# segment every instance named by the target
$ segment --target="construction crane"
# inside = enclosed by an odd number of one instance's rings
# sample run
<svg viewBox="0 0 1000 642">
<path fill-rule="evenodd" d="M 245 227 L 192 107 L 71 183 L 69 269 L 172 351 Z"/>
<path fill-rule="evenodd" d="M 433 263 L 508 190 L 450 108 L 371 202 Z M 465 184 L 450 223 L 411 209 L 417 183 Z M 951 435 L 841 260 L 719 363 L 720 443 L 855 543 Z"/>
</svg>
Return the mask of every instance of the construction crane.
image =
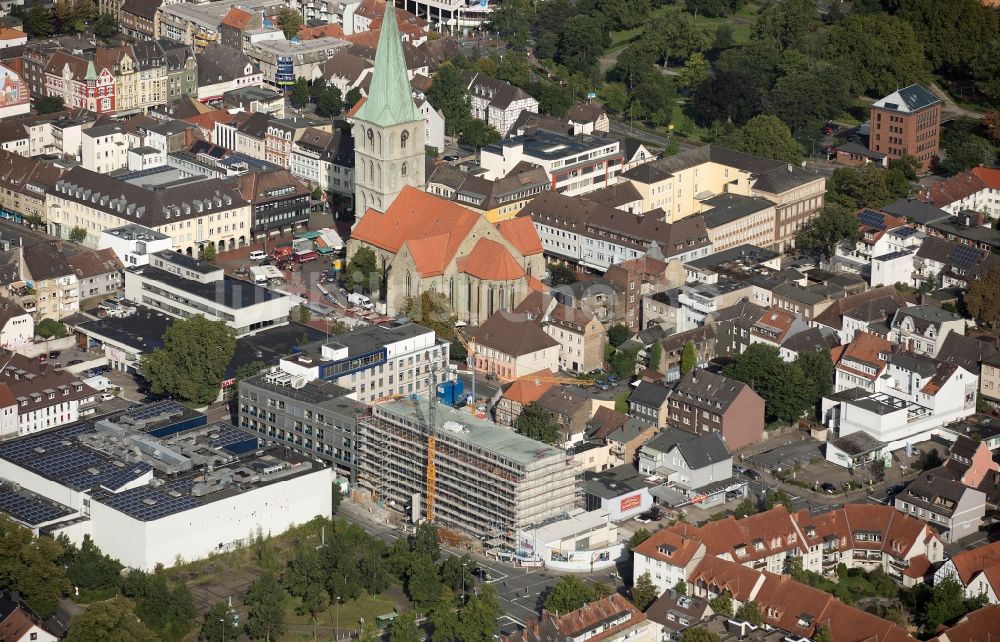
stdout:
<svg viewBox="0 0 1000 642">
<path fill-rule="evenodd" d="M 435 365 L 431 367 L 431 376 L 428 388 L 428 413 L 426 417 L 421 408 L 419 398 L 416 394 L 412 397 L 416 414 L 427 434 L 427 459 L 425 475 L 426 497 L 425 519 L 429 522 L 434 522 L 434 504 L 436 496 L 436 468 L 435 464 L 436 450 L 436 380 L 437 369 Z"/>
<path fill-rule="evenodd" d="M 547 383 L 586 386 L 591 385 L 595 382 L 589 379 L 581 379 L 565 376 L 551 375 L 553 376 L 533 375 L 529 374 L 516 379 L 512 379 L 501 377 L 497 378 L 506 383 L 522 379 L 532 382 L 539 383 Z"/>
<path fill-rule="evenodd" d="M 471 414 L 475 414 L 477 401 L 476 392 L 476 375 L 475 352 L 470 343 L 461 332 L 460 328 L 456 327 L 453 331 L 461 344 L 466 350 L 467 354 L 466 360 L 471 370 L 471 403 L 469 406 Z M 471 339 L 475 342 L 475 336 Z"/>
</svg>

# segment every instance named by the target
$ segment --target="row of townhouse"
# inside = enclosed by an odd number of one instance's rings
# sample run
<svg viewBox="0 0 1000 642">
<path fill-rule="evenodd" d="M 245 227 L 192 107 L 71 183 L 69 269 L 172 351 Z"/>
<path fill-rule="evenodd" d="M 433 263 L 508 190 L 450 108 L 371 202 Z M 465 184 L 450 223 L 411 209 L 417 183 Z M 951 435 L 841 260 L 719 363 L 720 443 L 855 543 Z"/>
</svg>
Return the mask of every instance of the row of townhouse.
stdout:
<svg viewBox="0 0 1000 642">
<path fill-rule="evenodd" d="M 23 56 L 24 79 L 33 95 L 61 97 L 67 107 L 83 108 L 96 113 L 126 115 L 142 112 L 155 105 L 162 105 L 187 95 L 196 95 L 198 91 L 197 61 L 192 48 L 167 41 L 140 41 L 116 47 L 92 46 L 73 48 L 56 39 L 34 42 L 26 47 Z"/>
<path fill-rule="evenodd" d="M 740 520 L 731 517 L 697 526 L 681 523 L 659 531 L 634 549 L 634 580 L 646 573 L 661 593 L 684 581 L 698 585 L 698 568 L 703 562 L 714 559 L 734 563 L 751 570 L 781 575 L 789 572 L 791 560 L 801 560 L 802 570 L 833 575 L 839 565 L 867 570 L 880 569 L 907 587 L 923 581 L 932 565 L 944 560 L 944 543 L 935 528 L 890 506 L 862 504 L 848 504 L 816 515 L 804 510 L 791 514 L 782 506 Z"/>
</svg>

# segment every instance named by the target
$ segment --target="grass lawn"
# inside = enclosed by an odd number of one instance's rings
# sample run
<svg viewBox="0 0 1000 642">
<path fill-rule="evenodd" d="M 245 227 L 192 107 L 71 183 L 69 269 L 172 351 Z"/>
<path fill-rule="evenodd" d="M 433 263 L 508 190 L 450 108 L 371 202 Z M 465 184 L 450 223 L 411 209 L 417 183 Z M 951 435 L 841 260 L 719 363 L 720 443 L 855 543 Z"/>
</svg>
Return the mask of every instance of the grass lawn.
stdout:
<svg viewBox="0 0 1000 642">
<path fill-rule="evenodd" d="M 627 400 L 630 395 L 630 391 L 627 391 L 615 396 L 615 410 L 624 414 L 628 412 L 628 405 Z"/>
<path fill-rule="evenodd" d="M 729 22 L 733 28 L 733 39 L 736 44 L 743 44 L 749 41 L 753 24 L 760 9 L 757 4 L 751 2 L 742 7 L 740 11 L 731 16 L 718 18 L 711 18 L 704 16 L 694 15 L 695 24 L 717 26 Z M 611 33 L 611 43 L 606 51 L 611 52 L 623 48 L 642 34 L 644 27 L 640 26 L 635 28 Z M 668 6 L 664 6 L 652 11 L 651 18 L 666 12 Z"/>
<path fill-rule="evenodd" d="M 341 604 L 339 608 L 339 625 L 341 630 L 359 629 L 361 617 L 367 622 L 374 622 L 377 616 L 393 611 L 402 612 L 410 609 L 403 599 L 399 605 L 388 592 L 374 597 L 362 592 L 358 599 Z M 302 627 L 311 627 L 313 623 L 309 615 L 299 615 L 295 609 L 301 604 L 298 598 L 290 598 L 286 601 L 285 622 L 291 629 L 281 638 L 286 642 L 302 639 L 312 639 L 311 631 L 306 631 Z M 332 603 L 328 610 L 317 618 L 317 626 L 328 628 L 336 627 L 338 622 L 337 609 Z"/>
</svg>

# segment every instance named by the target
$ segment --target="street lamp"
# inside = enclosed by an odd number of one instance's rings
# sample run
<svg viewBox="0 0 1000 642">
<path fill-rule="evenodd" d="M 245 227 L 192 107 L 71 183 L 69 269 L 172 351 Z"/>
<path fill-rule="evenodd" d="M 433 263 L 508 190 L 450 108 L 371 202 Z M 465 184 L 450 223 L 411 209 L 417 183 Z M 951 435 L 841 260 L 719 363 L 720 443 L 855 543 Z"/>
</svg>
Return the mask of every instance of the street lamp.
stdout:
<svg viewBox="0 0 1000 642">
<path fill-rule="evenodd" d="M 338 595 L 336 598 L 336 605 L 335 609 L 336 613 L 336 618 L 335 623 L 336 621 L 335 632 L 335 639 L 339 641 L 339 608 L 340 598 Z"/>
<path fill-rule="evenodd" d="M 220 618 L 219 621 L 221 626 L 222 634 L 222 642 L 225 642 L 225 618 Z"/>
</svg>

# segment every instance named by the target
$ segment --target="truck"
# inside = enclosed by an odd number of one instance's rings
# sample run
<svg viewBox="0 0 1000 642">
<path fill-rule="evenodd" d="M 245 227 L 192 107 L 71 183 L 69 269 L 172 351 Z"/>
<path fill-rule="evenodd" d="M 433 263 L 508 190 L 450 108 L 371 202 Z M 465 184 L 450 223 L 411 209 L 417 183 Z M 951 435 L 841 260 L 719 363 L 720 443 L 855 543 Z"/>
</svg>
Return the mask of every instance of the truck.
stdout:
<svg viewBox="0 0 1000 642">
<path fill-rule="evenodd" d="M 276 262 L 292 259 L 291 258 L 294 253 L 294 248 L 289 244 L 287 245 L 282 245 L 274 247 L 271 252 L 271 258 Z"/>
<path fill-rule="evenodd" d="M 370 310 L 374 308 L 374 305 L 370 298 L 365 295 L 360 293 L 352 292 L 347 295 L 348 301 L 353 305 L 365 309 Z"/>
<path fill-rule="evenodd" d="M 316 260 L 318 258 L 318 254 L 312 250 L 303 250 L 295 252 L 294 256 L 294 260 L 298 263 L 304 263 Z"/>
</svg>

